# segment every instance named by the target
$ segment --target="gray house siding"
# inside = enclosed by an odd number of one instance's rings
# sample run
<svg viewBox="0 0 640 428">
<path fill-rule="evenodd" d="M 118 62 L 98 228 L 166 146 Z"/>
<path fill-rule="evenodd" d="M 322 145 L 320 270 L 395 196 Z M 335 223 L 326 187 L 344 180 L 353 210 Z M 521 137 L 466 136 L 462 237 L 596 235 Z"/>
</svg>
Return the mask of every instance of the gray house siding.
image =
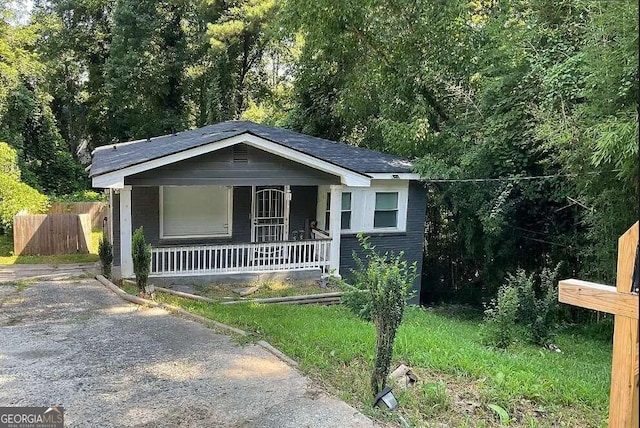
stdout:
<svg viewBox="0 0 640 428">
<path fill-rule="evenodd" d="M 392 251 L 397 252 L 404 251 L 406 260 L 410 262 L 416 261 L 419 275 L 414 282 L 413 288 L 416 292 L 415 303 L 420 290 L 420 286 L 423 256 L 424 238 L 424 230 L 427 202 L 427 194 L 423 185 L 418 182 L 412 181 L 409 185 L 407 215 L 406 232 L 400 233 L 369 234 L 371 242 L 379 252 Z M 340 274 L 348 281 L 352 276 L 352 271 L 356 266 L 353 256 L 354 250 L 361 256 L 357 235 L 342 235 L 340 250 Z"/>
<path fill-rule="evenodd" d="M 262 185 L 302 185 L 339 184 L 340 180 L 337 176 L 331 175 L 245 144 L 238 144 L 233 146 L 130 176 L 125 179 L 125 184 L 137 186 L 182 185 L 232 185 L 239 186 Z"/>
</svg>

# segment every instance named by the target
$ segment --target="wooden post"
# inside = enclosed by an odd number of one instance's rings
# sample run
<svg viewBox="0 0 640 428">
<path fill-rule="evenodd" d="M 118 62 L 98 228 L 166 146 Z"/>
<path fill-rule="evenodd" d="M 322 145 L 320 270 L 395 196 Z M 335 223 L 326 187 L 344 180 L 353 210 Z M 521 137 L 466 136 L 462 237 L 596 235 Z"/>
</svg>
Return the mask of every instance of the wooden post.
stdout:
<svg viewBox="0 0 640 428">
<path fill-rule="evenodd" d="M 559 302 L 615 314 L 609 417 L 609 428 L 637 428 L 639 421 L 638 409 L 639 393 L 639 344 L 638 340 L 639 294 L 631 292 L 631 288 L 638 238 L 638 222 L 619 238 L 616 288 L 578 280 L 567 280 L 559 282 Z"/>
</svg>

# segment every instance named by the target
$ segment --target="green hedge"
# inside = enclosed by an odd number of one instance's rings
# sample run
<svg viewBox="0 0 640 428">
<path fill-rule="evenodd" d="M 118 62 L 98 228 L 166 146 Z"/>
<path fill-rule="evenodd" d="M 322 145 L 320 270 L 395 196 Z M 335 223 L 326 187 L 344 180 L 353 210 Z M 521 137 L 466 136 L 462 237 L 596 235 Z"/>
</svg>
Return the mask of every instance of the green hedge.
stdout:
<svg viewBox="0 0 640 428">
<path fill-rule="evenodd" d="M 13 222 L 13 217 L 21 211 L 24 210 L 30 214 L 46 213 L 49 205 L 49 201 L 47 197 L 26 184 L 16 180 L 8 174 L 0 173 L 0 227 L 3 231 L 8 232 L 12 230 Z"/>
</svg>

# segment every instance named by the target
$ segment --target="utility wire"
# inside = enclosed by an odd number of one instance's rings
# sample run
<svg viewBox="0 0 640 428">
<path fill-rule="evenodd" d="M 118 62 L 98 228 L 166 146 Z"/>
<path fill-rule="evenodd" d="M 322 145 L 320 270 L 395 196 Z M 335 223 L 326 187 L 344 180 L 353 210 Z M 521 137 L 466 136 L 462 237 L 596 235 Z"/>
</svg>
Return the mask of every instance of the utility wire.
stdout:
<svg viewBox="0 0 640 428">
<path fill-rule="evenodd" d="M 619 172 L 619 169 L 610 170 L 597 172 L 589 172 L 581 174 L 571 173 L 573 174 L 558 174 L 534 176 L 516 176 L 510 177 L 488 178 L 479 178 L 457 179 L 421 179 L 424 181 L 430 183 L 454 183 L 477 182 L 481 183 L 484 182 L 498 182 L 511 181 L 534 180 L 540 180 L 557 178 L 562 177 L 574 177 L 592 175 L 598 175 L 607 172 Z"/>
</svg>

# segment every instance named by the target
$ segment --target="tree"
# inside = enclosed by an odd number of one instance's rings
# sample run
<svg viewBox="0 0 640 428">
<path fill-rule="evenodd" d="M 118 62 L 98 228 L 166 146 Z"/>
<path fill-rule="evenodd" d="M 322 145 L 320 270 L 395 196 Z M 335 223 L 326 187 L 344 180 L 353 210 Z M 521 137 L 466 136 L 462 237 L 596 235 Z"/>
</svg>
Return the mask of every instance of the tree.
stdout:
<svg viewBox="0 0 640 428">
<path fill-rule="evenodd" d="M 184 94 L 185 46 L 185 35 L 181 22 L 185 12 L 185 2 L 120 0 L 116 4 L 113 15 L 113 31 L 109 57 L 106 64 L 109 119 L 109 127 L 113 136 L 122 141 L 139 138 L 143 138 L 175 132 L 186 128 L 186 118 Z"/>
<path fill-rule="evenodd" d="M 359 235 L 358 238 L 365 261 L 354 255 L 358 268 L 354 273 L 355 277 L 355 286 L 348 291 L 346 297 L 350 302 L 349 307 L 360 316 L 372 321 L 376 329 L 376 348 L 374 364 L 372 371 L 371 382 L 372 392 L 374 396 L 383 390 L 386 384 L 393 353 L 393 346 L 397 330 L 402 321 L 408 291 L 411 287 L 416 276 L 416 263 L 410 264 L 403 258 L 403 253 L 396 254 L 389 252 L 380 254 L 364 235 Z"/>
<path fill-rule="evenodd" d="M 147 244 L 144 235 L 143 228 L 139 227 L 134 233 L 132 237 L 132 250 L 133 268 L 136 279 L 136 282 L 140 295 L 143 296 L 147 294 L 147 282 L 150 270 L 151 256 L 151 248 L 150 244 Z"/>
<path fill-rule="evenodd" d="M 5 232 L 11 232 L 13 225 L 13 217 L 23 210 L 32 214 L 37 214 L 45 212 L 48 208 L 49 204 L 48 198 L 26 184 L 20 181 L 20 172 L 18 166 L 18 159 L 16 151 L 4 142 L 0 142 L 0 231 Z"/>
<path fill-rule="evenodd" d="M 0 78 L 3 88 L 0 92 L 0 139 L 8 142 L 17 152 L 23 180 L 28 184 L 47 193 L 58 194 L 70 193 L 85 187 L 85 173 L 76 163 L 59 133 L 50 105 L 51 100 L 44 83 L 44 65 L 34 52 L 39 29 L 36 25 L 13 26 L 7 21 L 6 12 L 2 9 L 4 19 L 0 23 L 0 55 L 3 59 L 3 66 L 0 70 Z"/>
<path fill-rule="evenodd" d="M 276 29 L 272 27 L 278 3 L 272 0 L 240 0 L 223 4 L 220 16 L 216 21 L 209 24 L 207 34 L 210 38 L 211 48 L 219 66 L 219 85 L 221 104 L 224 109 L 221 115 L 227 118 L 239 118 L 240 114 L 247 108 L 250 101 L 255 98 L 260 98 L 269 92 L 269 81 L 265 73 L 268 68 L 277 69 L 276 61 L 269 64 L 262 63 L 267 52 L 275 53 L 279 50 L 275 44 Z"/>
</svg>

